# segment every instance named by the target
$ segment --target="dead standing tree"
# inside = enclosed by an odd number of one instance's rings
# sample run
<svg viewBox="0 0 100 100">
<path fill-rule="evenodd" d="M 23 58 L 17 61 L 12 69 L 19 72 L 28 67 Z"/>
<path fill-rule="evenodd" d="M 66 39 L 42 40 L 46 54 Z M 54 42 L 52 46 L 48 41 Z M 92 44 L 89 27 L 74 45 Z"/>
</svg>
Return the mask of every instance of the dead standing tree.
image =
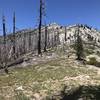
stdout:
<svg viewBox="0 0 100 100">
<path fill-rule="evenodd" d="M 67 40 L 66 35 L 67 37 L 66 25 L 65 28 L 65 43 Z"/>
<path fill-rule="evenodd" d="M 27 53 L 26 52 L 26 33 L 22 34 L 24 35 L 23 38 L 23 54 Z"/>
<path fill-rule="evenodd" d="M 39 15 L 40 13 L 39 18 L 39 29 L 38 42 L 38 54 L 41 54 L 41 32 L 42 20 L 42 0 L 40 0 L 40 6 Z"/>
<path fill-rule="evenodd" d="M 8 74 L 7 59 L 7 54 L 6 41 L 6 35 L 5 22 L 5 16 L 2 17 L 3 29 L 3 46 L 4 50 L 3 55 L 3 65 L 4 71 Z"/>
<path fill-rule="evenodd" d="M 15 13 L 14 11 L 13 18 L 13 58 L 16 59 L 16 55 L 15 46 L 16 45 L 15 42 L 15 22 L 16 20 Z"/>
<path fill-rule="evenodd" d="M 44 52 L 48 51 L 47 50 L 47 31 L 48 29 L 46 25 L 45 26 L 45 41 Z"/>
<path fill-rule="evenodd" d="M 32 49 L 32 42 L 30 41 L 32 41 L 31 37 L 31 33 L 29 33 L 29 48 L 28 46 L 30 52 Z"/>
<path fill-rule="evenodd" d="M 39 15 L 39 28 L 38 41 L 38 53 L 39 55 L 42 54 L 41 49 L 41 30 L 42 24 L 43 16 L 45 16 L 45 10 L 43 9 L 45 9 L 44 5 L 43 0 L 40 0 L 40 4 Z"/>
<path fill-rule="evenodd" d="M 12 44 L 9 52 L 8 57 L 10 60 L 15 60 L 16 59 L 16 55 L 15 46 L 16 46 L 15 41 L 15 13 L 14 11 L 13 18 L 13 32 L 11 36 L 11 44 Z"/>
</svg>

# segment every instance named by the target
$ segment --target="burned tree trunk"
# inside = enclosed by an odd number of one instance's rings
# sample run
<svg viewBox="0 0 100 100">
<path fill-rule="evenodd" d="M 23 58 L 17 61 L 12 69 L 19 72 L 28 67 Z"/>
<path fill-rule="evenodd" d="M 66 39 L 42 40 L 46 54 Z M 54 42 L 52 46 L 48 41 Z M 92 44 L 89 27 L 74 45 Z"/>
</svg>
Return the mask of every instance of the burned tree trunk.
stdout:
<svg viewBox="0 0 100 100">
<path fill-rule="evenodd" d="M 3 66 L 5 73 L 9 74 L 8 73 L 7 60 L 7 54 L 6 41 L 6 35 L 5 22 L 5 17 L 4 15 L 2 19 L 3 23 L 3 46 L 4 50 L 3 55 Z"/>
<path fill-rule="evenodd" d="M 45 41 L 44 52 L 48 51 L 47 50 L 47 26 L 45 26 Z"/>
<path fill-rule="evenodd" d="M 24 33 L 23 42 L 23 54 L 27 53 L 26 52 L 26 33 Z"/>
<path fill-rule="evenodd" d="M 66 25 L 65 28 L 65 43 L 67 40 L 66 36 L 67 34 L 66 29 Z"/>
<path fill-rule="evenodd" d="M 31 38 L 31 32 L 29 35 L 29 51 L 31 51 L 31 45 L 32 47 Z"/>
<path fill-rule="evenodd" d="M 41 32 L 42 20 L 42 0 L 40 0 L 40 10 L 39 14 L 40 12 L 39 19 L 39 29 L 38 42 L 38 54 L 41 54 Z"/>
<path fill-rule="evenodd" d="M 16 17 L 15 19 L 15 14 L 14 12 L 13 19 L 13 55 L 14 59 L 16 59 L 16 55 L 15 46 L 15 21 Z"/>
</svg>

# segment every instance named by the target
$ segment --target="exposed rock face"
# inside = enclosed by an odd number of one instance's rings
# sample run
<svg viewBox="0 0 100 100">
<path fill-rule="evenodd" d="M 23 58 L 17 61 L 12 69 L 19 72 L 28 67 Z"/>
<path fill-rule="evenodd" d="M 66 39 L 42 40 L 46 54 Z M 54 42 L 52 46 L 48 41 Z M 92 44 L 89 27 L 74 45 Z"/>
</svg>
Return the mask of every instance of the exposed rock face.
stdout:
<svg viewBox="0 0 100 100">
<path fill-rule="evenodd" d="M 61 44 L 62 46 L 65 43 L 69 45 L 73 44 L 75 41 L 76 36 L 78 27 L 79 29 L 79 31 L 82 38 L 85 43 L 90 43 L 91 45 L 91 43 L 99 47 L 100 47 L 100 32 L 95 29 L 92 28 L 87 26 L 88 25 L 76 25 L 65 27 L 66 26 L 61 26 L 55 23 L 51 24 L 50 23 L 47 27 L 47 48 L 55 47 L 56 46 Z M 38 36 L 38 29 L 34 29 L 32 30 L 24 30 L 16 32 L 15 42 L 16 44 L 16 56 L 19 57 L 19 56 L 29 52 L 32 51 L 33 51 L 33 52 L 37 50 Z M 7 36 L 7 41 L 6 50 L 7 54 L 6 54 L 8 61 L 11 61 L 13 54 L 13 49 L 12 36 L 11 34 Z M 42 29 L 41 40 L 41 44 L 42 50 L 44 49 L 45 39 L 45 28 L 43 25 Z M 2 54 L 4 54 L 3 42 L 2 42 L 3 40 L 1 36 L 0 43 L 0 59 L 1 57 L 3 58 Z M 65 39 L 65 30 L 66 32 L 66 42 Z"/>
</svg>

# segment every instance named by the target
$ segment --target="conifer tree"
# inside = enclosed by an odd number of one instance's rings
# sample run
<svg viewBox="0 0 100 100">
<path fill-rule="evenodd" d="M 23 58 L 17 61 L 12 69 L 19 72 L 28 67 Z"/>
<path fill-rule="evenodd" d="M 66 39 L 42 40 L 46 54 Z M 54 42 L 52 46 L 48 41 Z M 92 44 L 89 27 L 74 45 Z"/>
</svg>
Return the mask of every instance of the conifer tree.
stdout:
<svg viewBox="0 0 100 100">
<path fill-rule="evenodd" d="M 84 52 L 82 39 L 79 33 L 79 27 L 78 25 L 77 36 L 76 41 L 76 45 L 75 49 L 76 47 L 76 52 L 77 60 L 83 60 L 84 56 L 83 52 Z"/>
</svg>

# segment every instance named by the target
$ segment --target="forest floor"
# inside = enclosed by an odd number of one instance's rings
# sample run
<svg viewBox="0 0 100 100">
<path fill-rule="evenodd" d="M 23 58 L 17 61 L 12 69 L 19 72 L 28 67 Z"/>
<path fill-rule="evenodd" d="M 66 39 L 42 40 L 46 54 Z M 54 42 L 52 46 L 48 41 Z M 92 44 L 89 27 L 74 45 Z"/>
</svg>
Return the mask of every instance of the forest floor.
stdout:
<svg viewBox="0 0 100 100">
<path fill-rule="evenodd" d="M 73 89 L 77 88 L 81 86 L 100 86 L 100 69 L 94 66 L 89 65 L 85 65 L 79 62 L 72 56 L 69 57 L 69 58 L 66 56 L 58 56 L 58 57 L 54 55 L 55 56 L 37 57 L 33 58 L 30 65 L 26 64 L 25 62 L 17 67 L 11 68 L 9 68 L 9 74 L 1 73 L 0 76 L 0 100 L 52 100 L 54 99 L 52 98 L 57 98 L 53 100 L 62 100 L 63 100 L 64 95 L 59 97 L 59 96 L 66 86 L 66 93 L 68 93 Z M 19 67 L 21 66 L 28 66 L 26 67 Z M 83 99 L 86 100 L 91 100 L 89 99 Z M 98 99 L 100 100 L 100 98 Z"/>
</svg>

